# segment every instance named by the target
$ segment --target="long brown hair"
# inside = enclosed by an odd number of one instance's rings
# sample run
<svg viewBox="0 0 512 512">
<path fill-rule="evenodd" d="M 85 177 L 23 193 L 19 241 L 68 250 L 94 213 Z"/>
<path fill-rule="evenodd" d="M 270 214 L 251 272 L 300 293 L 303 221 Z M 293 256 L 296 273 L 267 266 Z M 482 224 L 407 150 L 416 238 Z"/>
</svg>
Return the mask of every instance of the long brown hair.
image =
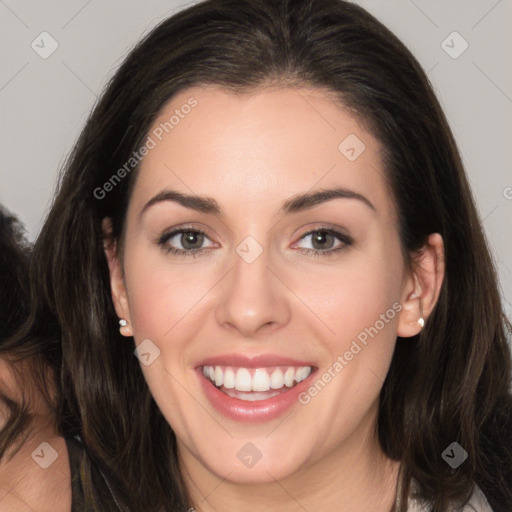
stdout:
<svg viewBox="0 0 512 512">
<path fill-rule="evenodd" d="M 32 408 L 28 397 L 32 388 L 38 389 L 41 398 L 51 407 L 54 403 L 50 386 L 52 380 L 45 362 L 44 348 L 36 339 L 26 336 L 21 343 L 17 340 L 16 333 L 23 328 L 30 311 L 30 291 L 29 268 L 31 247 L 25 236 L 25 231 L 22 224 L 14 214 L 0 205 L 0 356 L 4 363 L 4 374 L 0 375 L 0 404 L 2 408 L 0 435 L 0 459 L 7 459 L 14 456 L 32 432 Z"/>
<path fill-rule="evenodd" d="M 133 510 L 186 510 L 190 505 L 177 464 L 175 435 L 153 400 L 131 346 L 120 335 L 110 294 L 109 275 L 103 249 L 101 222 L 106 216 L 112 218 L 114 239 L 121 240 L 136 167 L 105 194 L 95 194 L 143 144 L 153 121 L 171 97 L 193 85 L 216 84 L 236 92 L 248 92 L 270 84 L 318 87 L 333 94 L 383 144 L 386 175 L 398 210 L 401 242 L 406 255 L 420 248 L 430 233 L 439 232 L 445 243 L 446 273 L 439 300 L 420 335 L 408 340 L 398 339 L 394 358 L 381 392 L 377 434 L 385 454 L 403 462 L 402 512 L 412 479 L 417 481 L 423 498 L 430 500 L 434 512 L 444 512 L 453 499 L 467 500 L 477 482 L 496 512 L 512 510 L 512 435 L 511 356 L 505 332 L 511 328 L 503 312 L 495 270 L 454 138 L 424 71 L 410 52 L 391 32 L 361 7 L 342 0 L 210 0 L 194 5 L 163 21 L 133 48 L 102 94 L 66 163 L 55 200 L 34 249 L 32 274 L 36 291 L 31 320 L 33 334 L 62 356 L 61 386 L 65 397 L 59 409 L 67 433 L 81 433 L 90 456 L 111 478 L 116 491 Z M 442 459 L 442 451 L 455 440 L 470 454 L 467 460 L 455 471 Z M 100 510 L 101 505 L 91 486 L 94 477 L 89 466 L 84 469 L 84 483 Z M 60 334 L 55 339 L 51 331 L 56 324 Z"/>
</svg>

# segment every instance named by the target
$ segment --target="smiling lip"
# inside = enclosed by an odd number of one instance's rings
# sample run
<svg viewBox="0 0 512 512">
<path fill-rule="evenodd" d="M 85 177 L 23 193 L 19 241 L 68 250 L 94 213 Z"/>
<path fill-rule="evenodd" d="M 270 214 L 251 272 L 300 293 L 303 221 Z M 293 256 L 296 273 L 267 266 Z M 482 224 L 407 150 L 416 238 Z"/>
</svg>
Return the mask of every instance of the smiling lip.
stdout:
<svg viewBox="0 0 512 512">
<path fill-rule="evenodd" d="M 207 366 L 228 366 L 250 368 L 258 368 L 278 366 L 294 366 L 296 367 L 305 366 L 315 367 L 311 362 L 303 361 L 287 357 L 283 357 L 271 354 L 260 354 L 252 356 L 231 353 L 231 354 L 220 355 L 202 360 L 197 365 L 198 367 Z"/>
<path fill-rule="evenodd" d="M 298 397 L 309 385 L 311 377 L 316 371 L 316 366 L 309 362 L 269 354 L 250 357 L 245 355 L 227 354 L 223 356 L 217 356 L 203 360 L 196 368 L 196 373 L 205 396 L 216 410 L 228 418 L 239 422 L 250 423 L 262 423 L 277 418 L 299 401 Z M 245 368 L 266 368 L 276 366 L 290 366 L 299 367 L 310 366 L 312 370 L 310 375 L 304 380 L 298 383 L 293 387 L 274 396 L 263 400 L 253 401 L 247 401 L 232 397 L 219 390 L 211 380 L 204 377 L 203 372 L 203 366 L 229 366 Z"/>
</svg>

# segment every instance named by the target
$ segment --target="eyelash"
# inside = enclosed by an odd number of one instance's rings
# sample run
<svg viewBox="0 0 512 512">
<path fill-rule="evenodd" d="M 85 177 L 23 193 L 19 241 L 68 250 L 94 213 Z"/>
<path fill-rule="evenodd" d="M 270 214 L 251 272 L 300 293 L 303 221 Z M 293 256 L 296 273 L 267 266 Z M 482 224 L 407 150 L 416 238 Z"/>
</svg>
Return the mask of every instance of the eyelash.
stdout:
<svg viewBox="0 0 512 512">
<path fill-rule="evenodd" d="M 191 227 L 183 227 L 160 236 L 156 243 L 168 254 L 172 254 L 177 257 L 196 257 L 205 252 L 208 248 L 192 249 L 188 250 L 172 248 L 165 244 L 177 234 L 188 233 L 207 235 L 203 230 Z M 318 232 L 326 233 L 332 235 L 340 240 L 343 244 L 336 248 L 323 251 L 315 249 L 301 249 L 300 251 L 310 256 L 317 257 L 329 257 L 353 244 L 353 239 L 349 236 L 333 228 L 320 226 L 303 234 L 299 240 Z"/>
</svg>

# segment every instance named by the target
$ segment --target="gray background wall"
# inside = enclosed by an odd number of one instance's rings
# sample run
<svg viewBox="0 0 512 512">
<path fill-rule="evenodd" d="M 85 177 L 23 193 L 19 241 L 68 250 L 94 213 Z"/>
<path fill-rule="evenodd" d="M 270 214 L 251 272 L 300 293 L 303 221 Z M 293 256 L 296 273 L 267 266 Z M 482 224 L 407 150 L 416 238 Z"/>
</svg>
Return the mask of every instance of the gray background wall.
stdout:
<svg viewBox="0 0 512 512">
<path fill-rule="evenodd" d="M 59 169 L 103 87 L 130 47 L 159 21 L 193 2 L 179 2 L 175 0 L 128 1 L 70 0 L 66 1 L 0 0 L 0 131 L 0 200 L 25 223 L 30 240 L 36 237 L 51 200 Z M 358 4 L 366 8 L 392 30 L 412 51 L 428 73 L 458 141 L 477 203 L 497 264 L 508 312 L 512 316 L 512 33 L 512 0 L 357 0 Z M 56 44 L 58 49 L 47 56 Z"/>
</svg>

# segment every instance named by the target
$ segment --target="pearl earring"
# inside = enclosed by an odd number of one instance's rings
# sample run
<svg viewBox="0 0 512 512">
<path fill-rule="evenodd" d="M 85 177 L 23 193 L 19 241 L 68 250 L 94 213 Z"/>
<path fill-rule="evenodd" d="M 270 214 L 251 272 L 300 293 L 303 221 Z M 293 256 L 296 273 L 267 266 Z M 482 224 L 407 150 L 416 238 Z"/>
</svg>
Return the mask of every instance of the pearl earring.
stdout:
<svg viewBox="0 0 512 512">
<path fill-rule="evenodd" d="M 131 336 L 133 335 L 131 327 L 128 324 L 127 320 L 123 319 L 119 319 L 120 330 L 119 328 L 120 332 L 123 336 Z"/>
<path fill-rule="evenodd" d="M 423 318 L 421 316 L 418 320 L 418 324 L 422 327 L 424 327 L 424 325 L 425 323 Z"/>
</svg>

